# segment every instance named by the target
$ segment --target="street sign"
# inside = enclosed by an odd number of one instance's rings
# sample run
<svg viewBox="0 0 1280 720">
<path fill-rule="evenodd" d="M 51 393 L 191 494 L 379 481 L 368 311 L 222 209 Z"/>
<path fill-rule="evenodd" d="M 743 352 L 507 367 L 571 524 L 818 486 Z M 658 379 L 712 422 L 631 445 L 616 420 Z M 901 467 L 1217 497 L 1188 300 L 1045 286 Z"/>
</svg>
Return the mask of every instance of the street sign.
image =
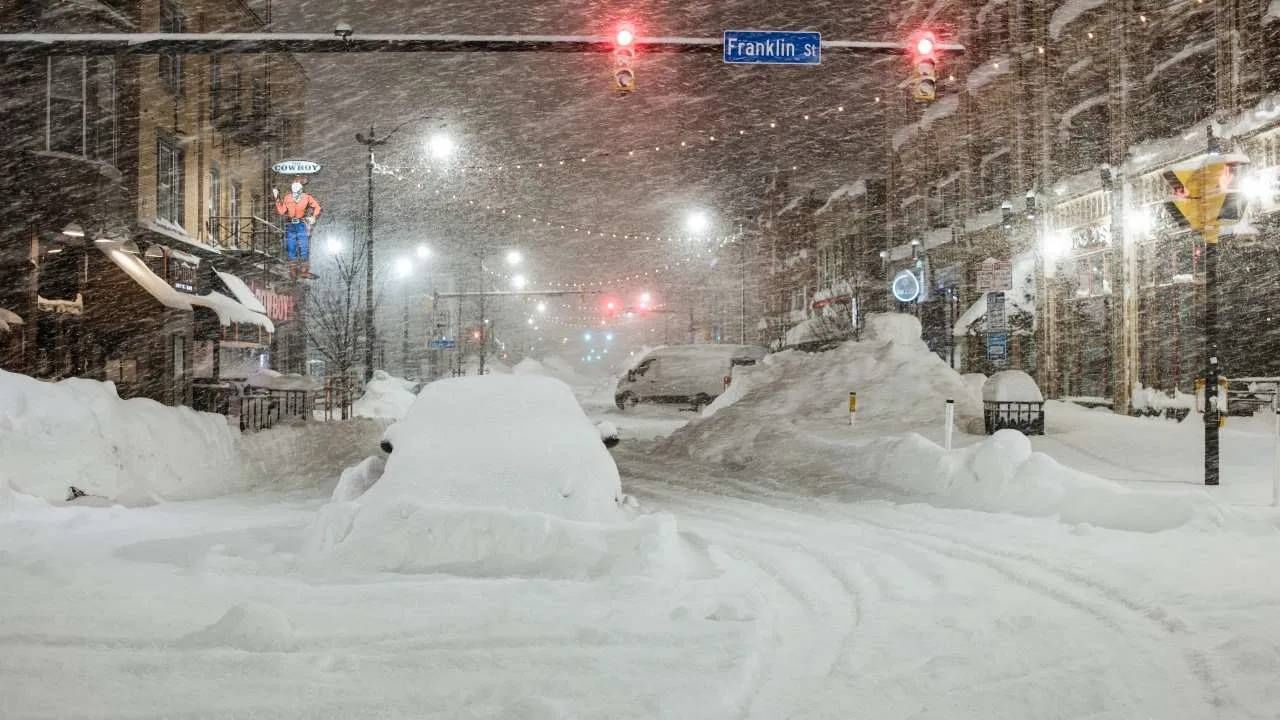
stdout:
<svg viewBox="0 0 1280 720">
<path fill-rule="evenodd" d="M 987 333 L 1007 333 L 1008 327 L 1005 293 L 999 292 L 993 292 L 988 295 L 987 312 Z"/>
<path fill-rule="evenodd" d="M 980 292 L 1002 292 L 1012 289 L 1012 261 L 1002 261 L 992 258 L 988 258 L 981 263 L 976 273 L 976 289 Z"/>
<path fill-rule="evenodd" d="M 277 163 L 272 166 L 273 171 L 279 174 L 290 175 L 301 175 L 318 173 L 321 169 L 321 164 L 303 160 L 286 160 Z"/>
<path fill-rule="evenodd" d="M 739 30 L 725 30 L 723 37 L 723 59 L 726 64 L 768 64 L 815 65 L 821 63 L 821 32 L 809 32 Z"/>
<path fill-rule="evenodd" d="M 434 339 L 429 341 L 428 346 L 430 349 L 441 350 L 451 350 L 456 349 L 457 345 L 455 340 L 449 339 Z"/>
<path fill-rule="evenodd" d="M 1007 333 L 1001 332 L 987 332 L 987 358 L 994 364 L 999 367 L 1003 367 L 1007 359 L 1007 351 L 1008 337 Z"/>
</svg>

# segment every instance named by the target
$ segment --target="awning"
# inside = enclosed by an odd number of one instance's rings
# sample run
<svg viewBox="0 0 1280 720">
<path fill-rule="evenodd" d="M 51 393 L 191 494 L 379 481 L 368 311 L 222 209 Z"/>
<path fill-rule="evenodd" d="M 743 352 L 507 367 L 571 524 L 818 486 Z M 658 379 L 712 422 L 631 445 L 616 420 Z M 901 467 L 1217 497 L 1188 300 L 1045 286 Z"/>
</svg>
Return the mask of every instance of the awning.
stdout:
<svg viewBox="0 0 1280 720">
<path fill-rule="evenodd" d="M 24 323 L 23 319 L 15 313 L 4 308 L 0 308 L 0 332 L 9 332 L 13 327 L 23 325 Z"/>
<path fill-rule="evenodd" d="M 235 323 L 256 324 L 270 333 L 275 333 L 274 325 L 271 320 L 264 315 L 249 308 L 234 299 L 215 291 L 204 295 L 185 295 L 191 305 L 209 308 L 215 312 L 224 327 Z"/>
<path fill-rule="evenodd" d="M 239 303 L 251 310 L 265 315 L 268 311 L 243 280 L 233 274 L 215 270 L 216 274 Z"/>
<path fill-rule="evenodd" d="M 124 243 L 117 241 L 99 241 L 94 244 L 105 255 L 159 302 L 167 307 L 191 311 L 196 306 L 208 308 L 214 311 L 223 326 L 238 323 L 255 324 L 274 334 L 274 325 L 265 315 L 221 293 L 213 292 L 203 295 L 197 295 L 180 292 L 156 274 L 136 254 L 123 250 Z"/>
</svg>

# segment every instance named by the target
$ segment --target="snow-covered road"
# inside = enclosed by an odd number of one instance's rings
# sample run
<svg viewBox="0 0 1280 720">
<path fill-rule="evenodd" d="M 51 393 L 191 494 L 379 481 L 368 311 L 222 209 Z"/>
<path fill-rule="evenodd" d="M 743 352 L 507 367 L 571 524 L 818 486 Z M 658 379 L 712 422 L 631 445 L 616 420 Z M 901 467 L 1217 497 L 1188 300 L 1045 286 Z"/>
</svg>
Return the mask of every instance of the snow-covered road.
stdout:
<svg viewBox="0 0 1280 720">
<path fill-rule="evenodd" d="M 683 578 L 605 577 L 591 581 L 316 571 L 298 559 L 307 529 L 323 499 L 319 494 L 257 494 L 139 508 L 37 508 L 0 526 L 0 716 L 7 718 L 123 717 L 756 718 L 1273 718 L 1280 696 L 1280 579 L 1274 571 L 1280 543 L 1274 536 L 1180 530 L 1154 534 L 1109 531 L 1043 519 L 874 501 L 849 502 L 807 494 L 802 486 L 659 456 L 650 444 L 634 442 L 617 453 L 625 487 L 649 509 L 674 513 L 694 561 Z"/>
<path fill-rule="evenodd" d="M 683 462 L 655 461 L 652 455 L 633 451 L 619 456 L 629 488 L 650 504 L 677 514 L 683 527 L 742 562 L 758 582 L 750 608 L 761 641 L 742 658 L 742 686 L 731 688 L 749 717 L 1004 718 L 1273 717 L 1280 694 L 1280 681 L 1270 674 L 1280 668 L 1280 623 L 1260 621 L 1253 612 L 1259 605 L 1280 610 L 1280 587 L 1268 569 L 1280 547 L 1272 537 L 1258 553 L 1258 539 L 1190 533 L 1139 534 L 1066 527 L 1050 521 L 882 502 L 846 504 L 779 490 L 778 482 L 742 478 Z M 1234 592 L 1247 586 L 1254 600 L 1246 601 Z"/>
</svg>

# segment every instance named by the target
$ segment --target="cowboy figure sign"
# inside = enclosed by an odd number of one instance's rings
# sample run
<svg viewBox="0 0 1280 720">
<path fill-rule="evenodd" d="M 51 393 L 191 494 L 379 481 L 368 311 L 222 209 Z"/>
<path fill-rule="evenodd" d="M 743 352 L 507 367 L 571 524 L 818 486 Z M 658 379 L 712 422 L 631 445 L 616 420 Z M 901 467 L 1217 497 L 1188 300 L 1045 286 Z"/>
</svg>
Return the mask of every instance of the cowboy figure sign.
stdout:
<svg viewBox="0 0 1280 720">
<path fill-rule="evenodd" d="M 321 214 L 321 206 L 313 196 L 302 190 L 306 179 L 303 175 L 294 176 L 289 193 L 281 196 L 278 190 L 273 188 L 272 192 L 275 199 L 277 214 L 283 218 L 285 225 L 285 243 L 288 260 L 297 268 L 298 274 L 304 277 L 310 277 L 309 266 L 309 241 L 312 227 Z"/>
</svg>

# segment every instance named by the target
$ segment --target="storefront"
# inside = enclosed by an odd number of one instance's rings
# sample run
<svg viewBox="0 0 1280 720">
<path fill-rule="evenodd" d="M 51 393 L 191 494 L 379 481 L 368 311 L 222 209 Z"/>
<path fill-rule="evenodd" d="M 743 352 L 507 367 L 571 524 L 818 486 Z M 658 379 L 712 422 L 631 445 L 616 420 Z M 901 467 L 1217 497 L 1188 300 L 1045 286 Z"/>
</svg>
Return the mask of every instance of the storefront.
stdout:
<svg viewBox="0 0 1280 720">
<path fill-rule="evenodd" d="M 1058 396 L 1095 399 L 1109 403 L 1113 389 L 1112 345 L 1114 316 L 1112 279 L 1116 260 L 1111 240 L 1110 221 L 1109 215 L 1086 225 L 1057 231 L 1060 245 L 1053 256 L 1046 259 L 1047 284 L 1054 307 L 1057 376 L 1053 380 Z"/>
</svg>

